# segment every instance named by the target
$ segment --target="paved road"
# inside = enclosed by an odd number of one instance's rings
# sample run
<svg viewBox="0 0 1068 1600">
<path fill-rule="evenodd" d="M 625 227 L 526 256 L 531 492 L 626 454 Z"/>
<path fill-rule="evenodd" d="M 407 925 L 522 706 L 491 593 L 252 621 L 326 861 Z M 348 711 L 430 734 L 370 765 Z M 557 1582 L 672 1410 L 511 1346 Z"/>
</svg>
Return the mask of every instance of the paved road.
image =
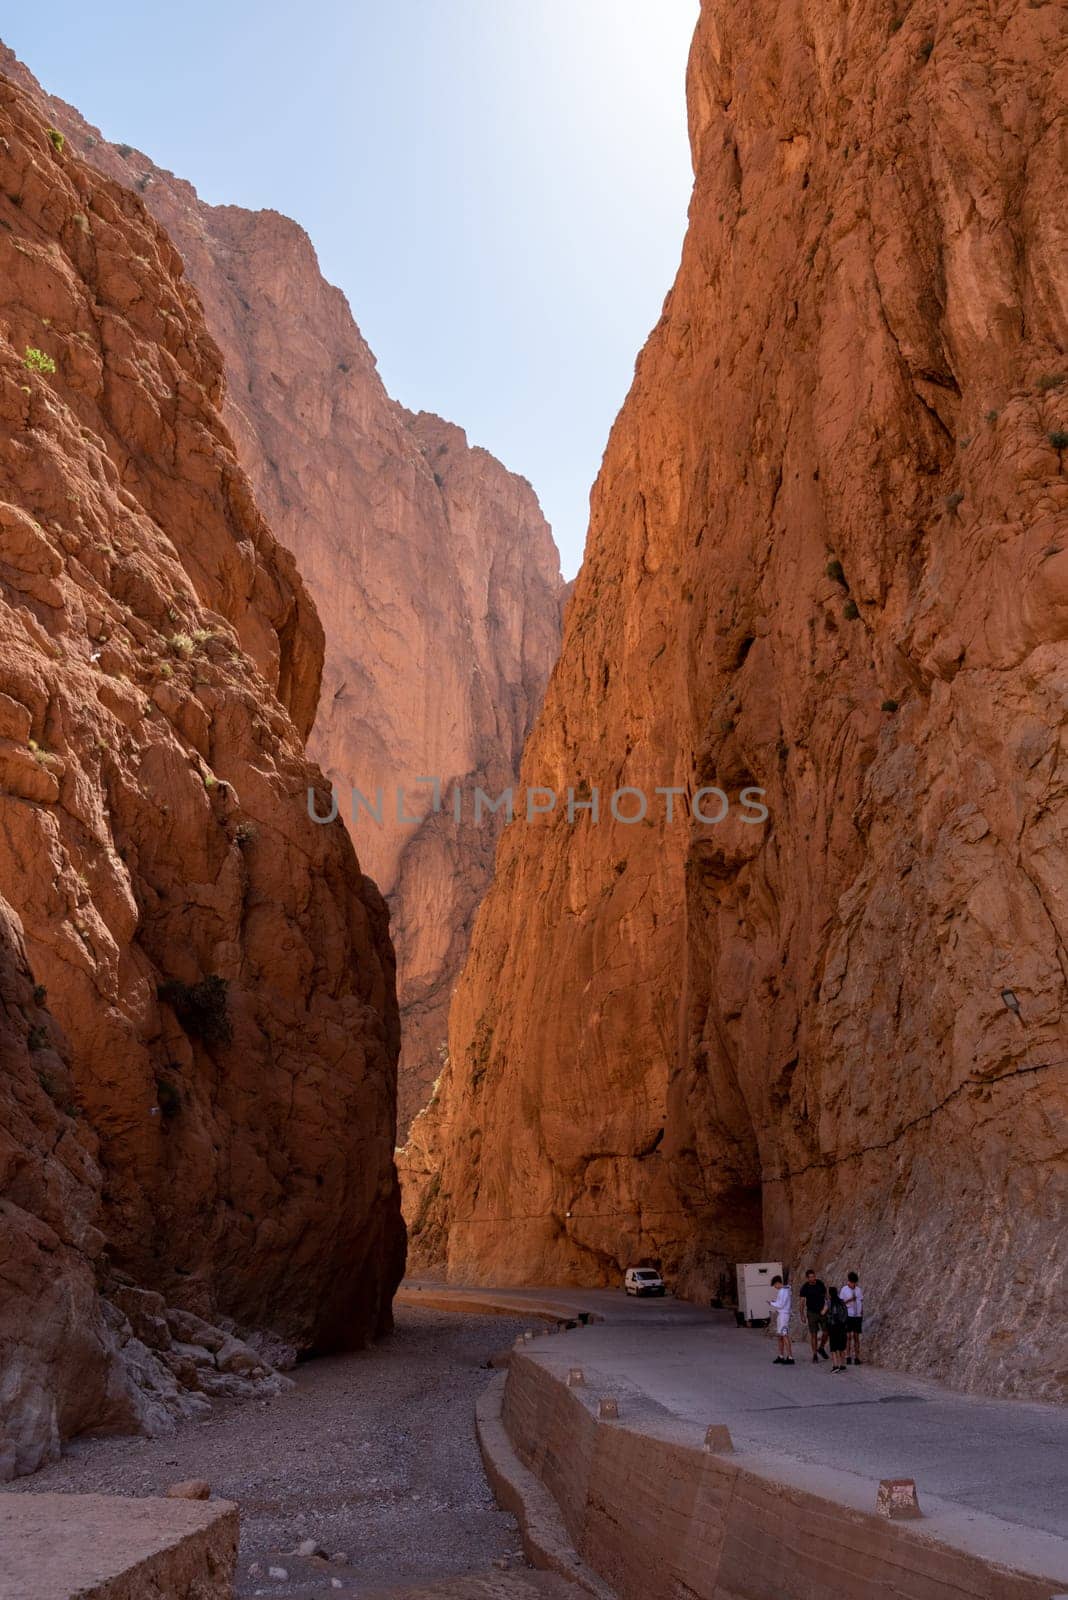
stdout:
<svg viewBox="0 0 1068 1600">
<path fill-rule="evenodd" d="M 606 1314 L 605 1323 L 531 1344 L 529 1353 L 561 1370 L 580 1362 L 589 1383 L 627 1397 L 632 1411 L 644 1401 L 687 1423 L 727 1422 L 737 1449 L 768 1451 L 873 1478 L 912 1476 L 921 1491 L 1021 1525 L 1068 1538 L 1068 1412 L 1057 1406 L 963 1396 L 932 1382 L 866 1365 L 832 1377 L 828 1363 L 813 1367 L 807 1346 L 794 1345 L 800 1359 L 792 1369 L 772 1365 L 776 1346 L 763 1330 L 737 1329 L 727 1317 L 668 1302 L 625 1302 L 618 1309 L 589 1294 L 586 1304 Z"/>
<path fill-rule="evenodd" d="M 446 1302 L 455 1308 L 494 1306 L 502 1312 L 522 1314 L 525 1308 L 535 1317 L 540 1312 L 562 1312 L 578 1317 L 581 1313 L 592 1311 L 603 1321 L 643 1326 L 658 1325 L 680 1326 L 687 1324 L 715 1325 L 727 1320 L 733 1324 L 733 1315 L 709 1310 L 671 1297 L 638 1299 L 627 1295 L 622 1290 L 573 1288 L 568 1286 L 536 1288 L 513 1287 L 497 1288 L 469 1288 L 443 1284 L 430 1280 L 405 1280 L 398 1295 L 398 1303 L 418 1305 L 420 1300 Z"/>
</svg>

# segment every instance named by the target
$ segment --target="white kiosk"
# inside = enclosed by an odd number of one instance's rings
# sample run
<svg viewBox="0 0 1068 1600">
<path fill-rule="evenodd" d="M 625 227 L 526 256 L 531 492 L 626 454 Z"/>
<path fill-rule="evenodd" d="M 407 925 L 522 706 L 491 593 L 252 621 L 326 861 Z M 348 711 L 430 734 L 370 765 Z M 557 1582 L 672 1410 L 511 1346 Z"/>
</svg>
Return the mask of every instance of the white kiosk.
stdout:
<svg viewBox="0 0 1068 1600">
<path fill-rule="evenodd" d="M 782 1276 L 783 1268 L 781 1262 L 742 1263 L 736 1265 L 738 1305 L 742 1320 L 749 1325 L 769 1320 L 771 1314 L 769 1302 L 774 1292 L 771 1287 L 771 1279 L 777 1275 Z"/>
</svg>

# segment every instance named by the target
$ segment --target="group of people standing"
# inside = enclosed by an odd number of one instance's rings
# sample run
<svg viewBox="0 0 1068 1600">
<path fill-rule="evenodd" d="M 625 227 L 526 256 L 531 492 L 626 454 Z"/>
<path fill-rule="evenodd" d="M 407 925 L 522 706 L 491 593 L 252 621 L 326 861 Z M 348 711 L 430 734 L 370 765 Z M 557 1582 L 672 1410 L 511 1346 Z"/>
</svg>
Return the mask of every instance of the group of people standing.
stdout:
<svg viewBox="0 0 1068 1600">
<path fill-rule="evenodd" d="M 861 1365 L 861 1341 L 863 1318 L 863 1292 L 857 1272 L 850 1271 L 840 1289 L 826 1286 L 813 1269 L 807 1269 L 800 1291 L 811 1345 L 813 1364 L 830 1358 L 832 1373 L 845 1372 L 848 1367 Z M 790 1333 L 792 1302 L 792 1288 L 778 1274 L 770 1281 L 775 1293 L 769 1305 L 776 1318 L 778 1353 L 773 1364 L 795 1364 Z"/>
</svg>

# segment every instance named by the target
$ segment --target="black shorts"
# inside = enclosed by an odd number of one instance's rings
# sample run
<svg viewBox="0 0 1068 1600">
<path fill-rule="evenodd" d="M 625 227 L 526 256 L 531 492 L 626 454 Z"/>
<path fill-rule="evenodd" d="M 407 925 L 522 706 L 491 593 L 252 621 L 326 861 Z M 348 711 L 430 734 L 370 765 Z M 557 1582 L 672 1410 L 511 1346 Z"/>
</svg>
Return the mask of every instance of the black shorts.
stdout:
<svg viewBox="0 0 1068 1600">
<path fill-rule="evenodd" d="M 829 1342 L 830 1350 L 835 1353 L 843 1352 L 846 1348 L 847 1340 L 847 1330 L 844 1325 L 838 1324 L 830 1326 Z"/>
<path fill-rule="evenodd" d="M 847 1319 L 847 1331 L 853 1333 L 861 1334 L 862 1328 L 862 1316 L 849 1316 Z"/>
</svg>

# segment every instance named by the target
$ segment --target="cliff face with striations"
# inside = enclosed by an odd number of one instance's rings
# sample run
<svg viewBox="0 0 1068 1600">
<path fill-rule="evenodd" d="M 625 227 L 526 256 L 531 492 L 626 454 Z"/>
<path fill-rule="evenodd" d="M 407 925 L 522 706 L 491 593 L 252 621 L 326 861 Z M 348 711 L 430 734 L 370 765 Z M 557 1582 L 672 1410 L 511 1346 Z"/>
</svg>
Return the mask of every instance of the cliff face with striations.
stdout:
<svg viewBox="0 0 1068 1600">
<path fill-rule="evenodd" d="M 716 1293 L 733 1261 L 773 1256 L 835 1276 L 861 1269 L 879 1355 L 974 1388 L 1052 1395 L 1064 1381 L 1053 1360 L 1063 1282 L 1065 1031 L 1065 722 L 1068 703 L 1068 264 L 1065 192 L 1067 53 L 1062 10 L 948 0 L 916 6 L 706 0 L 692 51 L 688 85 L 695 191 L 679 276 L 641 359 L 596 487 L 586 561 L 568 609 L 563 652 L 523 764 L 528 783 L 654 786 L 764 788 L 766 823 L 667 821 L 662 797 L 639 826 L 563 816 L 506 831 L 451 1016 L 451 1081 L 417 1131 L 426 1187 L 416 1242 L 461 1279 L 613 1281 L 630 1259 L 657 1258 L 687 1294 Z"/>
<path fill-rule="evenodd" d="M 310 240 L 299 226 L 275 212 L 205 205 L 193 189 L 128 146 L 109 144 L 64 102 L 47 98 L 9 51 L 0 66 L 38 95 L 55 125 L 83 158 L 138 192 L 178 246 L 227 366 L 224 416 L 261 508 L 280 542 L 294 554 L 326 630 L 323 686 L 308 749 L 343 796 L 342 815 L 350 823 L 353 785 L 372 801 L 382 787 L 382 823 L 363 815 L 352 831 L 364 867 L 389 899 L 396 952 L 403 1037 L 398 1106 L 401 1131 L 427 1099 L 444 1056 L 449 999 L 467 947 L 471 921 L 491 875 L 496 829 L 453 828 L 431 813 L 431 788 L 414 783 L 422 775 L 460 783 L 469 805 L 476 785 L 510 783 L 560 645 L 558 554 L 532 488 L 484 450 L 469 447 L 462 430 L 425 413 L 414 415 L 390 399 L 342 293 L 323 281 Z M 403 814 L 419 823 L 399 820 L 396 787 L 404 793 Z"/>
<path fill-rule="evenodd" d="M 220 413 L 223 368 L 173 244 L 133 194 L 87 167 L 17 86 L 0 80 L 0 890 L 21 921 L 29 970 L 3 999 L 20 1122 L 2 1148 L 6 1200 L 41 1223 L 3 1233 L 17 1263 L 52 1231 L 58 1278 L 67 1268 L 83 1300 L 89 1271 L 106 1273 L 126 1311 L 110 1318 L 116 1348 L 139 1320 L 138 1361 L 150 1331 L 140 1288 L 195 1317 L 226 1318 L 304 1349 L 357 1344 L 386 1327 L 404 1250 L 392 1156 L 398 1027 L 386 909 L 340 825 L 318 828 L 306 815 L 307 787 L 326 788 L 301 738 L 315 715 L 323 634 L 294 564 L 262 519 Z M 73 1407 L 61 1393 L 79 1344 L 32 1378 L 45 1416 L 52 1371 L 59 1415 L 80 1418 L 109 1385 L 98 1369 Z M 6 1317 L 27 1316 L 29 1356 L 65 1341 L 47 1319 L 38 1327 L 32 1264 Z M 22 1462 L 52 1448 L 28 1423 Z M 170 1335 L 154 1312 L 159 1347 L 170 1350 Z M 92 1316 L 75 1337 L 93 1343 Z M 41 1064 L 27 1076 L 26 1050 Z"/>
</svg>

